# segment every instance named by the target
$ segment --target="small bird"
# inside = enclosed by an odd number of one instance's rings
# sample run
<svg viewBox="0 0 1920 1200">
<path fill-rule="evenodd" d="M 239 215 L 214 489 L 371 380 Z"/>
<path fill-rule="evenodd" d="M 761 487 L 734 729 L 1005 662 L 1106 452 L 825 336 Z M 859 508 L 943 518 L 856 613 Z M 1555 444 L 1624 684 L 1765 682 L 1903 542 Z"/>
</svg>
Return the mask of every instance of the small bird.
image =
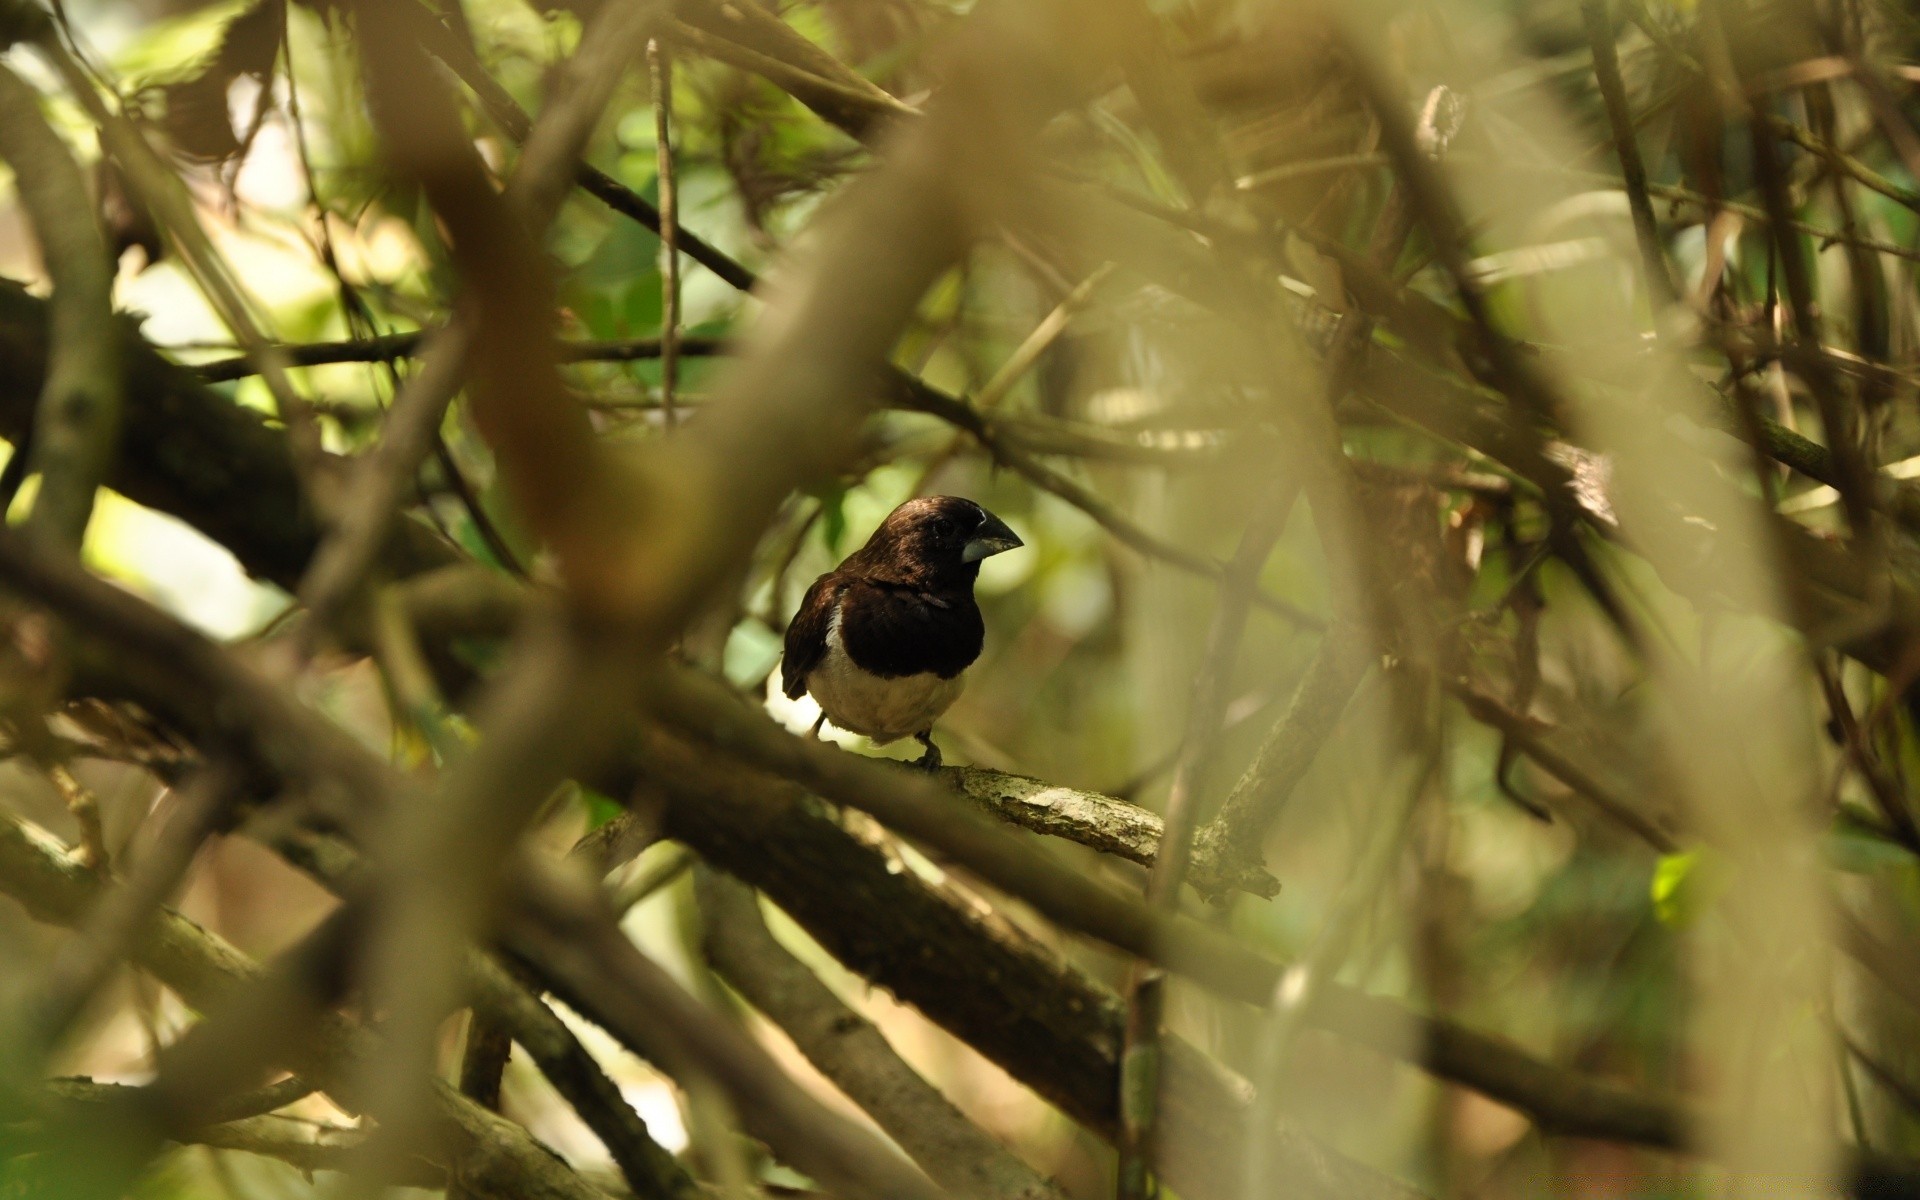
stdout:
<svg viewBox="0 0 1920 1200">
<path fill-rule="evenodd" d="M 825 721 L 883 744 L 911 735 L 926 748 L 916 766 L 938 768 L 941 755 L 931 739 L 932 724 L 960 696 L 964 673 L 981 652 L 985 626 L 972 589 L 983 559 L 1024 545 L 1007 525 L 972 500 L 937 495 L 910 500 L 893 510 L 865 545 L 811 585 L 785 635 L 781 685 L 789 700 L 810 692 L 822 709 L 814 734 Z"/>
</svg>

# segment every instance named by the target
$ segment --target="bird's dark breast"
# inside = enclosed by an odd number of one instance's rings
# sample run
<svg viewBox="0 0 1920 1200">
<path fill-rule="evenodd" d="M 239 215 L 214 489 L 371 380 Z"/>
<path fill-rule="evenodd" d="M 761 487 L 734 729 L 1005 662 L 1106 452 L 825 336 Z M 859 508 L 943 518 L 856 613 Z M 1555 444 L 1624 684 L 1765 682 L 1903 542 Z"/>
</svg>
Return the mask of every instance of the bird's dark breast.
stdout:
<svg viewBox="0 0 1920 1200">
<path fill-rule="evenodd" d="M 984 640 L 984 623 L 970 590 L 946 594 L 867 583 L 849 588 L 841 600 L 839 632 L 842 646 L 855 665 L 874 675 L 892 678 L 931 672 L 947 679 L 958 675 L 978 659 Z"/>
</svg>

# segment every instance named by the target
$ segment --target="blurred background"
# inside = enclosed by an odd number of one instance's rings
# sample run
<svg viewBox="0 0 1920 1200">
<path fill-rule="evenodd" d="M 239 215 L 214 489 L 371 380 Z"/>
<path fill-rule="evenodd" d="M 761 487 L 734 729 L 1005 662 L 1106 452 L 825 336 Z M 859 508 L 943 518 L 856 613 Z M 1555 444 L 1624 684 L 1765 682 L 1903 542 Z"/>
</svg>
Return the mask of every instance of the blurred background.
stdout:
<svg viewBox="0 0 1920 1200">
<path fill-rule="evenodd" d="M 1097 73 L 1034 138 L 1025 199 L 1002 210 L 911 313 L 892 362 L 975 413 L 974 427 L 900 402 L 867 421 L 851 466 L 790 495 L 679 651 L 802 732 L 818 710 L 778 695 L 780 638 L 802 592 L 912 495 L 964 494 L 1005 519 L 1027 544 L 981 571 L 987 647 L 937 734 L 948 758 L 1162 811 L 1178 787 L 1211 816 L 1286 720 L 1334 629 L 1357 628 L 1363 663 L 1350 701 L 1256 832 L 1275 895 L 1184 893 L 1184 910 L 1277 960 L 1492 1035 L 1564 1070 L 1681 1104 L 1705 1157 L 1649 1137 L 1585 1136 L 1379 1049 L 1172 981 L 1167 1026 L 1250 1080 L 1288 1126 L 1431 1197 L 1814 1195 L 1846 1190 L 1859 1155 L 1920 1159 L 1920 844 L 1909 778 L 1917 768 L 1909 478 L 1920 473 L 1916 14 L 1881 0 L 1370 3 L 1352 11 L 1235 0 L 1126 5 L 1136 59 Z M 433 208 L 382 159 L 347 4 L 64 0 L 59 28 L 185 182 L 200 224 L 285 346 L 361 342 L 442 324 L 460 287 Z M 808 0 L 759 6 L 852 78 L 774 78 L 689 12 L 667 37 L 678 221 L 725 257 L 777 279 L 805 254 L 819 215 L 889 155 L 885 122 L 940 103 L 946 67 L 989 5 L 928 0 Z M 697 423 L 734 344 L 784 297 L 739 289 L 682 250 L 675 412 L 663 405 L 664 254 L 655 234 L 575 191 L 550 227 L 563 342 L 596 346 L 562 376 L 607 445 L 670 440 L 673 419 Z M 967 1115 L 1073 1198 L 1115 1195 L 1116 1151 L 884 987 L 850 972 L 770 906 L 775 933 Z M 235 406 L 278 411 L 232 331 L 99 153 L 94 120 L 38 61 L 14 55 L 93 185 L 118 263 L 113 298 L 149 341 Z M 84 564 L 257 662 L 300 623 L 295 600 L 185 521 L 108 492 L 86 533 Z M 491 570 L 552 574 L 465 406 L 454 406 L 408 500 L 412 518 Z M 336 901 L 254 838 L 211 839 L 174 899 L 180 912 L 263 960 L 297 943 Z M 160 772 L 82 754 L 56 770 L 29 756 L 0 765 L 5 807 L 78 845 L 75 791 L 94 798 L 109 861 L 137 860 L 177 800 Z M 608 880 L 652 885 L 621 926 L 689 988 L 736 1018 L 830 1106 L 868 1122 L 773 1026 L 717 983 L 702 958 L 687 849 L 660 840 Z M 429 3 L 521 107 L 538 114 L 582 30 L 577 6 L 512 0 Z M 146 974 L 125 970 L 88 1007 L 52 1073 L 138 1085 L 195 1014 Z M 381 757 L 429 778 L 439 756 L 374 660 L 328 648 L 297 677 L 296 694 Z M 340 1178 L 237 1149 L 173 1148 L 137 1184 L 145 1197 L 321 1195 Z M 399 357 L 298 366 L 329 452 L 366 452 L 412 363 Z M 587 161 L 651 203 L 661 199 L 655 89 L 636 63 L 593 132 Z M 905 869 L 976 891 L 1035 938 L 1122 996 L 1137 982 L 1127 958 L 1068 933 L 929 850 L 893 839 Z M 500 1110 L 608 1188 L 621 1188 L 606 1150 L 531 1065 L 508 1063 Z M 662 1146 L 689 1150 L 686 1093 L 562 1007 Z M 613 816 L 615 798 L 572 784 L 545 804 L 531 840 L 556 855 Z M 70 936 L 0 905 L 0 962 L 30 979 Z M 0 202 L 0 272 L 46 294 L 37 240 L 9 190 Z M 1147 869 L 1053 837 L 1049 854 L 1135 895 Z M 1752 1140 L 1792 1142 L 1826 1177 L 1741 1175 Z M 506 175 L 516 141 L 462 91 L 462 117 L 484 163 Z M 357 1119 L 315 1093 L 273 1119 L 350 1130 Z M 756 1187 L 810 1186 L 755 1148 Z M 1250 609 L 1220 655 L 1219 615 L 1237 588 Z"/>
</svg>

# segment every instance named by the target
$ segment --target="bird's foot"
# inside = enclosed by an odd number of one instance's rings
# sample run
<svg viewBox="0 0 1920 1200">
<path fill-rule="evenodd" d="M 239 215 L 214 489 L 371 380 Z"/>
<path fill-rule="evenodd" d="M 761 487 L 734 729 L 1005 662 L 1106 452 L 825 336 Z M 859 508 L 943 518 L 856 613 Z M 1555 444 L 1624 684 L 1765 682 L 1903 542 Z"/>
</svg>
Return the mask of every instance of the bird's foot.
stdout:
<svg viewBox="0 0 1920 1200">
<path fill-rule="evenodd" d="M 942 766 L 942 755 L 933 741 L 930 730 L 915 735 L 916 740 L 926 748 L 921 758 L 913 761 L 912 765 L 918 769 L 929 772 L 937 771 Z"/>
</svg>

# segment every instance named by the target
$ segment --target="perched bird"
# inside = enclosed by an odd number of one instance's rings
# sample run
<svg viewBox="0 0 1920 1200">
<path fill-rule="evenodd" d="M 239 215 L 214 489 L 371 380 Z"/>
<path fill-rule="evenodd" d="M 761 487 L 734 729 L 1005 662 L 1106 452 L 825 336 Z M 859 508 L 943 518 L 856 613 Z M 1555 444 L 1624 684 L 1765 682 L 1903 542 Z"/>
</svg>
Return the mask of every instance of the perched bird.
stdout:
<svg viewBox="0 0 1920 1200">
<path fill-rule="evenodd" d="M 862 548 L 811 585 L 785 635 L 781 682 L 790 700 L 810 692 L 822 708 L 814 732 L 826 721 L 884 744 L 912 734 L 927 750 L 917 765 L 937 768 L 941 755 L 931 740 L 931 725 L 961 694 L 964 673 L 981 652 L 985 627 L 973 591 L 981 560 L 1024 544 L 1005 523 L 971 500 L 947 495 L 912 499 L 896 508 Z"/>
</svg>

